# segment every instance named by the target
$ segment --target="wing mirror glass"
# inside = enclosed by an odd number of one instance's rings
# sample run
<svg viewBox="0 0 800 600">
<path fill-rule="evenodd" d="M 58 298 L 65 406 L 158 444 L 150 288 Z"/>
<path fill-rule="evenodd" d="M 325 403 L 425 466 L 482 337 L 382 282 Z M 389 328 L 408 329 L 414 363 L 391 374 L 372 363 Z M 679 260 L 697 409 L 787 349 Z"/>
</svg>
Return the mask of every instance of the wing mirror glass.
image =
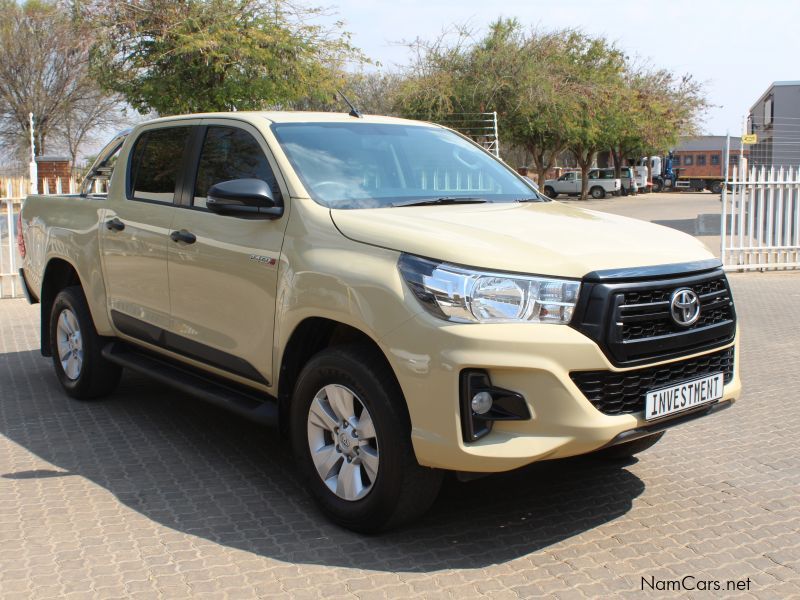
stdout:
<svg viewBox="0 0 800 600">
<path fill-rule="evenodd" d="M 215 184 L 208 191 L 206 205 L 209 211 L 223 215 L 246 217 L 275 219 L 283 215 L 283 206 L 276 203 L 269 184 L 263 180 L 250 178 L 226 181 Z"/>
</svg>

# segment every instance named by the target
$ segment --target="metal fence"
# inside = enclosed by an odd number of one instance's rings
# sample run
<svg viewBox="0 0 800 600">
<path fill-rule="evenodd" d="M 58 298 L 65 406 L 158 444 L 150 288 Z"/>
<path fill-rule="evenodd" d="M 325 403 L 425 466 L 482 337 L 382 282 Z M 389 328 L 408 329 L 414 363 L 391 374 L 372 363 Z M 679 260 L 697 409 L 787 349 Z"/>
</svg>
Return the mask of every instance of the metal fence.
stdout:
<svg viewBox="0 0 800 600">
<path fill-rule="evenodd" d="M 16 219 L 22 200 L 18 198 L 1 198 L 0 203 L 0 298 L 11 298 L 21 296 L 22 292 L 18 278 L 17 270 L 20 260 L 16 243 Z"/>
<path fill-rule="evenodd" d="M 800 268 L 800 167 L 779 167 L 762 165 L 742 168 L 732 167 L 727 175 L 722 197 L 721 254 L 723 263 L 728 270 L 775 270 Z"/>
<path fill-rule="evenodd" d="M 500 152 L 497 112 L 491 112 L 489 113 L 453 113 L 446 118 L 438 121 L 440 124 L 455 130 L 472 139 L 483 146 L 486 150 L 492 153 L 499 158 Z"/>
</svg>

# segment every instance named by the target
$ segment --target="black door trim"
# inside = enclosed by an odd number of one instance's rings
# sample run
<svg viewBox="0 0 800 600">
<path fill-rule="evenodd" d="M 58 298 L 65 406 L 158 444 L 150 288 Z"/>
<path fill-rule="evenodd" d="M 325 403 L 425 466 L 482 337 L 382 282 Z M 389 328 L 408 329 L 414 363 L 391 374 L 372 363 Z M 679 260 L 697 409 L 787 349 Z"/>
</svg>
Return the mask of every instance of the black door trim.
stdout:
<svg viewBox="0 0 800 600">
<path fill-rule="evenodd" d="M 111 310 L 111 315 L 114 325 L 120 332 L 129 336 L 211 366 L 268 386 L 269 382 L 263 377 L 253 365 L 239 357 L 184 337 L 153 325 L 115 310 Z"/>
</svg>

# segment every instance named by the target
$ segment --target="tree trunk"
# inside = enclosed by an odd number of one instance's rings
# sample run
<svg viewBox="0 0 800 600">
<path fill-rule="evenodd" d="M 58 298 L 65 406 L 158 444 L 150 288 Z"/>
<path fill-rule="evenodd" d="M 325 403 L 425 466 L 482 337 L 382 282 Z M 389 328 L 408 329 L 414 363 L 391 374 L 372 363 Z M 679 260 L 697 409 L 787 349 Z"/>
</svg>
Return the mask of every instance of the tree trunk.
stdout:
<svg viewBox="0 0 800 600">
<path fill-rule="evenodd" d="M 615 176 L 617 179 L 621 178 L 621 174 L 623 155 L 623 150 L 620 148 L 611 148 L 610 152 L 614 162 Z"/>
<path fill-rule="evenodd" d="M 581 149 L 575 153 L 576 159 L 581 170 L 581 189 L 580 200 L 587 200 L 589 188 L 589 184 L 588 173 L 596 155 L 596 150 L 592 149 L 586 150 Z"/>
</svg>

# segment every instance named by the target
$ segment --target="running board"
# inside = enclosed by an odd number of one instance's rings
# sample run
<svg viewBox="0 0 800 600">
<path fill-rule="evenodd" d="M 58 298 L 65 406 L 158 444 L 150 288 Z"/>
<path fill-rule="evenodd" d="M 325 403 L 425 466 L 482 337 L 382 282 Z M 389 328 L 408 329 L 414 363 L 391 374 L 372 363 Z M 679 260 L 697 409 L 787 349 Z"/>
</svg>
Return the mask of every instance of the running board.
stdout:
<svg viewBox="0 0 800 600">
<path fill-rule="evenodd" d="M 178 364 L 139 350 L 123 342 L 115 341 L 105 346 L 101 352 L 106 359 L 121 366 L 146 375 L 160 382 L 186 393 L 236 413 L 252 421 L 273 426 L 278 425 L 278 410 L 277 401 L 272 396 L 234 384 L 223 382 L 191 367 Z"/>
</svg>

